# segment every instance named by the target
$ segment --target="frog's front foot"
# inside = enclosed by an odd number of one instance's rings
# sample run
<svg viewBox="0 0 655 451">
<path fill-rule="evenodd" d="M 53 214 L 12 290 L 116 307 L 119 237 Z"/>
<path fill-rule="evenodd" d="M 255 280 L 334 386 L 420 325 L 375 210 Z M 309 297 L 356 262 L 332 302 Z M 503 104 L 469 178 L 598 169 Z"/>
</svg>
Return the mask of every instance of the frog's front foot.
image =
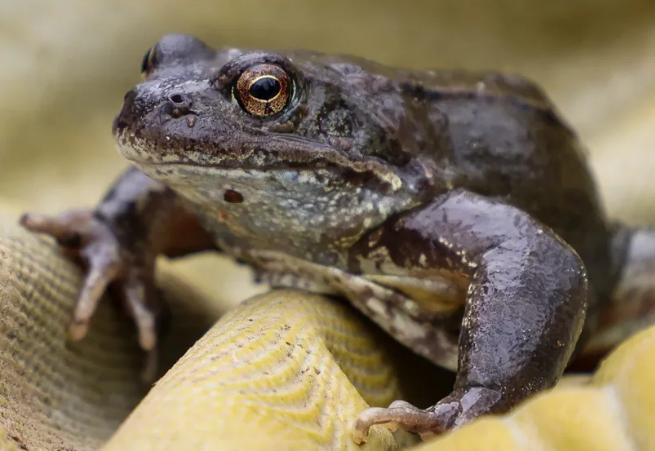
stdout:
<svg viewBox="0 0 655 451">
<path fill-rule="evenodd" d="M 491 411 L 501 397 L 497 391 L 479 387 L 474 387 L 466 390 L 459 390 L 445 398 L 434 406 L 427 409 L 420 409 L 404 401 L 395 401 L 386 408 L 369 408 L 359 415 L 354 425 L 353 439 L 359 444 L 366 442 L 370 426 L 384 424 L 392 431 L 399 427 L 409 432 L 419 434 L 424 440 L 461 426 L 481 415 Z"/>
<path fill-rule="evenodd" d="M 156 358 L 155 349 L 157 340 L 156 327 L 156 316 L 153 310 L 157 296 L 154 280 L 154 262 L 141 252 L 122 245 L 111 227 L 95 216 L 92 210 L 75 210 L 51 217 L 33 213 L 27 213 L 21 217 L 20 222 L 28 230 L 53 236 L 66 252 L 87 268 L 87 273 L 77 300 L 68 332 L 69 337 L 74 340 L 79 340 L 86 336 L 90 322 L 100 300 L 109 286 L 113 287 L 118 295 L 125 303 L 137 326 L 140 346 L 149 353 L 143 379 L 152 380 L 156 371 Z"/>
</svg>

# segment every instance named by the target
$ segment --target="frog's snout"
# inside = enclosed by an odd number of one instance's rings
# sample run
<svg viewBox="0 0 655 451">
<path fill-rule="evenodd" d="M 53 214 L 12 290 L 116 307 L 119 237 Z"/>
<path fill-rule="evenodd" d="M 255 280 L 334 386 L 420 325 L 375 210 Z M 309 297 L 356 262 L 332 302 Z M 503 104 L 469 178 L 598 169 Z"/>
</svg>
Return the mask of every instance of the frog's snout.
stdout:
<svg viewBox="0 0 655 451">
<path fill-rule="evenodd" d="M 119 133 L 130 127 L 134 128 L 138 122 L 142 120 L 150 112 L 156 109 L 157 113 L 174 119 L 182 117 L 190 113 L 192 104 L 191 95 L 182 91 L 172 91 L 163 101 L 157 102 L 148 101 L 136 88 L 129 91 L 125 96 L 122 108 L 114 120 L 113 129 L 114 133 Z"/>
</svg>

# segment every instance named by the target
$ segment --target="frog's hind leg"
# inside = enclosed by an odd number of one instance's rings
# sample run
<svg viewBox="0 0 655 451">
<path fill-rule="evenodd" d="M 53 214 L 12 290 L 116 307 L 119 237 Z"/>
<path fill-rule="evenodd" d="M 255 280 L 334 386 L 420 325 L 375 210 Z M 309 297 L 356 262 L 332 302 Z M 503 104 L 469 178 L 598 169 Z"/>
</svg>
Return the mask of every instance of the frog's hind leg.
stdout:
<svg viewBox="0 0 655 451">
<path fill-rule="evenodd" d="M 598 313 L 595 331 L 583 348 L 581 360 L 595 363 L 617 345 L 638 331 L 655 323 L 655 229 L 649 228 L 630 229 L 620 225 L 616 230 L 614 252 L 620 269 L 618 279 L 608 302 Z"/>
</svg>

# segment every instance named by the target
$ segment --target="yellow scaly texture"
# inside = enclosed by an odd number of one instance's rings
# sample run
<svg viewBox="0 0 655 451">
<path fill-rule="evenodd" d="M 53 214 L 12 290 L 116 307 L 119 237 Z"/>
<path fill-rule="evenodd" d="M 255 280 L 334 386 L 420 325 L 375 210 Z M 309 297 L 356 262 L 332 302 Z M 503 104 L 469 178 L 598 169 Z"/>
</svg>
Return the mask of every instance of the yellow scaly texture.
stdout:
<svg viewBox="0 0 655 451">
<path fill-rule="evenodd" d="M 107 445 L 106 450 L 147 450 L 156 442 L 158 449 L 177 449 L 164 446 L 182 436 L 188 449 L 252 450 L 271 449 L 300 450 L 359 449 L 351 440 L 349 426 L 354 417 L 370 404 L 385 405 L 399 395 L 398 386 L 382 349 L 376 346 L 374 338 L 354 315 L 350 307 L 325 298 L 292 291 L 279 291 L 251 299 L 227 315 L 174 366 Z M 385 429 L 372 436 L 368 449 L 394 449 L 393 441 Z"/>
</svg>

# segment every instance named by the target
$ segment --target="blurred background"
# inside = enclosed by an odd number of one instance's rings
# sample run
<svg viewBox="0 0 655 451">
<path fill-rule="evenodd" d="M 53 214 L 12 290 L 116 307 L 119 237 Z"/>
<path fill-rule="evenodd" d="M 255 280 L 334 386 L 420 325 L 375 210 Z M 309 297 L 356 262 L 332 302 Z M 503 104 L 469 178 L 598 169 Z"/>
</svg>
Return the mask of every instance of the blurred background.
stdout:
<svg viewBox="0 0 655 451">
<path fill-rule="evenodd" d="M 655 224 L 655 190 L 650 177 L 655 168 L 655 0 L 403 0 L 303 0 L 196 0 L 187 2 L 167 0 L 1 0 L 0 5 L 0 202 L 15 209 L 54 213 L 68 207 L 94 204 L 126 164 L 115 150 L 110 133 L 111 120 L 121 107 L 123 94 L 140 80 L 139 67 L 144 52 L 168 31 L 192 33 L 212 45 L 274 49 L 300 47 L 329 52 L 350 53 L 393 65 L 415 68 L 453 67 L 506 70 L 527 75 L 543 86 L 584 141 L 610 214 L 634 224 Z M 261 289 L 249 285 L 249 272 L 223 261 L 217 266 L 215 255 L 175 264 L 183 274 L 208 293 L 218 293 L 223 302 L 234 303 Z"/>
</svg>

